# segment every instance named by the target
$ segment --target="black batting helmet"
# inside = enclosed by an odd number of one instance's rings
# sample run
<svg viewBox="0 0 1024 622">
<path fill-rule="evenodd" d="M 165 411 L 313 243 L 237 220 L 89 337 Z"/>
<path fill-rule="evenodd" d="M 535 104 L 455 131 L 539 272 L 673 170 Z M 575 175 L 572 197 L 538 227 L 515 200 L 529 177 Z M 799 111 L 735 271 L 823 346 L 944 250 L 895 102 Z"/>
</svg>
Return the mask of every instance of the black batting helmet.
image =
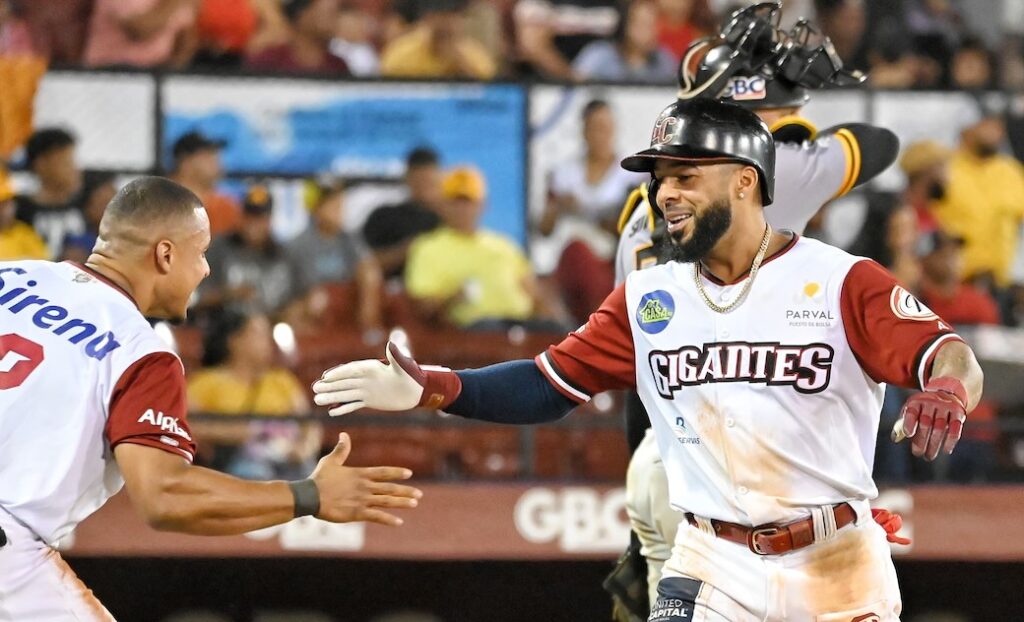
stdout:
<svg viewBox="0 0 1024 622">
<path fill-rule="evenodd" d="M 678 99 L 716 98 L 736 103 L 750 109 L 759 109 L 801 106 L 809 100 L 808 90 L 828 85 L 843 86 L 861 83 L 866 77 L 858 71 L 846 71 L 831 42 L 806 20 L 799 20 L 789 32 L 780 29 L 781 1 L 759 3 L 734 12 L 717 36 L 697 40 L 688 48 L 681 61 L 678 73 L 679 86 Z"/>
<path fill-rule="evenodd" d="M 762 205 L 770 205 L 773 199 L 775 164 L 775 145 L 769 129 L 753 112 L 736 105 L 709 99 L 695 99 L 687 101 L 677 101 L 663 110 L 656 121 L 649 148 L 624 159 L 621 164 L 626 170 L 653 173 L 656 161 L 662 159 L 681 161 L 720 160 L 734 161 L 752 166 L 758 171 Z M 649 202 L 655 207 L 656 186 L 648 195 Z"/>
</svg>

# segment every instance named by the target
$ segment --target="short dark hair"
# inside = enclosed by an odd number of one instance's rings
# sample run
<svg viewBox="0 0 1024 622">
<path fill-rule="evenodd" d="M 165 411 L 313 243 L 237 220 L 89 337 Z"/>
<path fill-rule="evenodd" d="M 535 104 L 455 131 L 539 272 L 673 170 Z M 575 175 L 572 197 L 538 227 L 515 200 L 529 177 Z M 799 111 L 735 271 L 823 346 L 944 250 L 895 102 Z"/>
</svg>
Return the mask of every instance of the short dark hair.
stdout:
<svg viewBox="0 0 1024 622">
<path fill-rule="evenodd" d="M 128 183 L 117 192 L 105 211 L 100 225 L 101 237 L 106 227 L 129 223 L 141 226 L 147 226 L 154 223 L 191 215 L 202 203 L 198 196 L 183 186 L 169 179 L 155 176 L 143 176 Z"/>
<path fill-rule="evenodd" d="M 417 147 L 408 154 L 406 160 L 406 168 L 410 169 L 427 166 L 439 166 L 439 157 L 436 151 L 427 147 Z"/>
<path fill-rule="evenodd" d="M 602 109 L 610 109 L 610 105 L 606 100 L 600 99 L 594 99 L 587 102 L 583 108 L 581 115 L 581 119 L 585 121 L 595 112 Z"/>
<path fill-rule="evenodd" d="M 200 364 L 204 367 L 216 367 L 226 362 L 230 354 L 229 341 L 236 334 L 245 328 L 252 316 L 236 308 L 226 308 L 211 316 L 209 323 L 205 328 L 203 336 L 203 352 Z"/>
<path fill-rule="evenodd" d="M 52 127 L 39 129 L 31 135 L 26 144 L 26 165 L 30 170 L 38 158 L 50 152 L 72 146 L 76 143 L 74 136 L 69 132 L 61 128 Z"/>
</svg>

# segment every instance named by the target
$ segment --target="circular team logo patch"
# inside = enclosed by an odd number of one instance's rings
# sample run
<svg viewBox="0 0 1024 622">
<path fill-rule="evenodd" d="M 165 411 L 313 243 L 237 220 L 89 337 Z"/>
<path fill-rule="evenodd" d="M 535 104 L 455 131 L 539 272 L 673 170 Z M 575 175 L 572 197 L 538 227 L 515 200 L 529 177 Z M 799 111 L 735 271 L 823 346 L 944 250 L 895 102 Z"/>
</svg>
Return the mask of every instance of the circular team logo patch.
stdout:
<svg viewBox="0 0 1024 622">
<path fill-rule="evenodd" d="M 649 334 L 656 334 L 662 332 L 668 325 L 674 314 L 675 306 L 672 296 L 664 290 L 657 290 L 646 294 L 640 300 L 636 313 L 636 319 L 640 329 Z"/>
<path fill-rule="evenodd" d="M 938 316 L 912 294 L 897 284 L 893 289 L 890 296 L 890 305 L 893 312 L 899 319 L 922 321 L 929 321 L 938 319 Z"/>
</svg>

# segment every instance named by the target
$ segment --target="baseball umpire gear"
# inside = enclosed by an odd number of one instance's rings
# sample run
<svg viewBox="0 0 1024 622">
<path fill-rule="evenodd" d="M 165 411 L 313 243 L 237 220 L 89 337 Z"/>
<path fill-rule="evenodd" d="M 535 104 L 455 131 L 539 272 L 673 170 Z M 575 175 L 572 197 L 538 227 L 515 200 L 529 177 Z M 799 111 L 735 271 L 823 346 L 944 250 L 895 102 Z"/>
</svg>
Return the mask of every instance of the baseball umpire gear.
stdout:
<svg viewBox="0 0 1024 622">
<path fill-rule="evenodd" d="M 676 102 L 664 109 L 657 119 L 649 148 L 624 159 L 621 164 L 625 170 L 653 173 L 657 159 L 686 161 L 705 160 L 733 161 L 750 165 L 758 171 L 762 205 L 769 205 L 772 201 L 774 185 L 775 149 L 773 138 L 767 126 L 752 112 L 736 105 L 708 99 L 695 99 L 688 101 Z M 648 199 L 654 209 L 659 209 L 655 202 L 658 180 L 653 178 L 648 191 Z"/>
<path fill-rule="evenodd" d="M 822 35 L 806 20 L 801 20 L 787 33 L 778 27 L 782 2 L 762 2 L 735 12 L 717 37 L 703 38 L 693 43 L 684 55 L 679 68 L 679 86 L 678 99 L 715 98 L 733 102 L 751 109 L 780 108 L 802 106 L 809 100 L 808 90 L 828 85 L 844 86 L 861 82 L 866 78 L 859 72 L 845 70 L 830 40 Z"/>
</svg>

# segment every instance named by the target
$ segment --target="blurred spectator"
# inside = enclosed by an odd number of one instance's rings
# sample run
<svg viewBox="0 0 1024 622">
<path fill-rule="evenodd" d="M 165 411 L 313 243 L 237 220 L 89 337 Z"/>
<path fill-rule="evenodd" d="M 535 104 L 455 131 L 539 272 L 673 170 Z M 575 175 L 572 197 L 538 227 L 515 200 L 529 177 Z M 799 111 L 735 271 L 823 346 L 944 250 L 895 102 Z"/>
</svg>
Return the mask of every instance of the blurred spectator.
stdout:
<svg viewBox="0 0 1024 622">
<path fill-rule="evenodd" d="M 578 79 L 591 80 L 633 82 L 670 83 L 675 79 L 677 62 L 668 51 L 660 46 L 657 37 L 658 8 L 655 0 L 636 0 L 628 5 L 612 40 L 600 40 L 587 44 L 573 62 L 573 69 Z"/>
<path fill-rule="evenodd" d="M 966 240 L 964 251 L 964 272 L 966 277 L 972 279 L 980 278 L 1000 288 L 1010 285 L 1010 270 L 1019 242 L 1021 222 L 1024 215 L 1024 166 L 1011 156 L 1000 154 L 999 150 L 1005 139 L 1005 128 L 1001 118 L 990 115 L 962 130 L 960 147 L 951 159 L 949 184 L 943 200 L 937 203 L 936 213 L 945 230 Z"/>
<path fill-rule="evenodd" d="M 182 68 L 190 62 L 198 44 L 195 27 L 199 0 L 96 0 L 93 9 L 84 56 L 85 65 L 94 67 L 117 66 L 161 67 Z"/>
<path fill-rule="evenodd" d="M 28 23 L 15 12 L 10 0 L 0 0 L 0 55 L 7 56 L 29 56 L 38 55 Z"/>
<path fill-rule="evenodd" d="M 81 207 L 85 219 L 86 229 L 82 234 L 69 235 L 64 239 L 62 260 L 84 262 L 92 251 L 98 237 L 100 221 L 107 205 L 116 193 L 115 178 L 113 173 L 102 171 L 86 171 L 83 177 L 82 187 L 78 201 Z"/>
<path fill-rule="evenodd" d="M 188 389 L 189 408 L 193 412 L 215 415 L 252 415 L 301 417 L 311 412 L 306 389 L 292 373 L 275 363 L 275 350 L 270 323 L 265 315 L 224 312 L 207 328 L 204 340 L 203 369 L 191 374 Z M 321 444 L 321 430 L 318 424 L 279 420 L 270 422 L 222 423 L 201 420 L 193 422 L 193 429 L 208 445 L 204 458 L 213 468 L 249 479 L 302 479 L 315 467 Z"/>
<path fill-rule="evenodd" d="M 331 43 L 338 25 L 339 0 L 285 0 L 281 5 L 292 28 L 292 35 L 288 42 L 267 47 L 250 55 L 246 64 L 248 68 L 259 71 L 292 74 L 327 74 L 346 77 L 350 73 L 345 61 L 331 53 Z"/>
<path fill-rule="evenodd" d="M 922 273 L 922 267 L 919 255 L 919 245 L 920 237 L 918 231 L 916 215 L 912 209 L 906 206 L 899 206 L 890 215 L 885 232 L 885 249 L 880 261 L 895 277 L 904 288 L 913 292 L 917 292 L 919 287 Z"/>
<path fill-rule="evenodd" d="M 322 287 L 329 284 L 355 282 L 357 295 L 354 301 L 358 309 L 356 316 L 359 327 L 364 331 L 382 328 L 380 303 L 382 279 L 380 268 L 363 242 L 344 230 L 344 185 L 338 184 L 319 186 L 312 206 L 313 218 L 308 228 L 288 245 L 288 251 L 302 290 L 306 295 L 306 310 L 315 317 L 317 308 L 323 307 L 315 302 L 325 298 Z"/>
<path fill-rule="evenodd" d="M 656 28 L 658 41 L 663 48 L 669 50 L 677 63 L 692 42 L 697 39 L 717 31 L 718 25 L 708 0 L 657 0 L 660 13 Z"/>
<path fill-rule="evenodd" d="M 830 37 L 837 53 L 847 68 L 866 70 L 867 64 L 863 42 L 867 26 L 867 18 L 864 0 L 814 0 L 817 23 L 824 35 Z"/>
<path fill-rule="evenodd" d="M 85 232 L 85 220 L 75 200 L 81 187 L 81 172 L 76 163 L 75 150 L 75 138 L 65 130 L 57 128 L 43 128 L 33 133 L 25 147 L 27 167 L 35 176 L 39 186 L 33 195 L 18 195 L 16 199 L 18 219 L 30 225 L 46 241 L 51 259 L 61 257 L 63 240 L 69 235 L 79 235 Z"/>
<path fill-rule="evenodd" d="M 407 156 L 404 183 L 408 191 L 408 197 L 403 203 L 379 207 L 369 215 L 363 229 L 363 238 L 372 249 L 379 264 L 387 277 L 400 276 L 404 271 L 410 243 L 419 235 L 436 229 L 440 224 L 442 174 L 437 155 L 434 151 L 426 148 L 416 148 Z"/>
<path fill-rule="evenodd" d="M 16 206 L 14 200 L 14 193 L 6 172 L 0 168 L 0 261 L 24 259 L 46 259 L 50 257 L 48 249 L 44 242 L 29 225 L 19 221 L 15 218 Z"/>
<path fill-rule="evenodd" d="M 14 7 L 9 0 L 0 0 L 0 83 L 2 90 L 0 101 L 0 161 L 6 161 L 13 152 L 22 146 L 33 131 L 33 111 L 35 96 L 39 83 L 46 70 L 46 60 L 36 50 L 27 24 L 13 11 Z"/>
<path fill-rule="evenodd" d="M 221 158 L 221 151 L 226 143 L 221 140 L 212 139 L 197 131 L 191 131 L 181 136 L 173 145 L 172 154 L 174 163 L 171 178 L 194 192 L 203 202 L 210 220 L 211 233 L 214 237 L 235 231 L 241 219 L 241 210 L 235 199 L 218 191 L 217 186 L 222 181 L 224 174 Z"/>
<path fill-rule="evenodd" d="M 904 17 L 905 27 L 903 35 L 913 41 L 918 51 L 932 58 L 942 67 L 948 67 L 954 52 L 963 38 L 963 20 L 951 0 L 906 0 Z"/>
<path fill-rule="evenodd" d="M 485 181 L 479 172 L 469 167 L 453 169 L 444 179 L 443 188 L 445 202 L 443 213 L 445 225 L 416 239 L 410 248 L 405 277 L 407 292 L 415 300 L 425 317 L 431 320 L 447 321 L 457 326 L 472 328 L 500 328 L 505 322 L 525 323 L 532 319 L 551 317 L 547 301 L 541 296 L 527 258 L 514 242 L 498 234 L 480 229 L 479 224 L 486 196 Z"/>
<path fill-rule="evenodd" d="M 643 176 L 623 170 L 619 165 L 619 155 L 616 151 L 616 122 L 610 106 L 604 100 L 592 100 L 584 106 L 582 114 L 583 151 L 570 160 L 559 163 L 550 171 L 546 210 L 537 226 L 540 233 L 564 241 L 556 274 L 566 304 L 577 321 L 584 321 L 613 289 L 614 271 L 611 261 L 616 248 L 618 215 L 629 192 L 642 180 Z"/>
<path fill-rule="evenodd" d="M 867 58 L 870 65 L 868 80 L 873 87 L 891 89 L 930 88 L 937 87 L 942 77 L 943 69 L 934 59 L 916 53 L 911 42 L 903 35 L 901 23 L 889 22 L 880 25 L 874 32 L 871 44 L 868 49 Z"/>
<path fill-rule="evenodd" d="M 285 44 L 291 39 L 292 31 L 291 25 L 284 13 L 280 0 L 250 0 L 251 4 L 257 15 L 257 28 L 247 44 L 247 55 L 253 55 L 267 48 Z"/>
<path fill-rule="evenodd" d="M 392 0 L 388 5 L 380 20 L 381 31 L 380 36 L 380 47 L 385 48 L 392 41 L 407 33 L 412 29 L 420 14 L 417 0 Z"/>
<path fill-rule="evenodd" d="M 972 37 L 966 39 L 956 51 L 953 56 L 950 68 L 950 81 L 953 88 L 963 90 L 980 90 L 993 88 L 995 75 L 993 55 L 979 38 Z"/>
<path fill-rule="evenodd" d="M 313 73 L 337 75 L 349 75 L 350 71 L 345 61 L 331 53 L 330 44 L 336 33 L 339 10 L 339 0 L 284 0 L 282 6 L 285 16 L 292 26 L 292 37 L 287 43 L 268 47 L 249 56 L 246 66 L 255 70 L 288 73 Z"/>
<path fill-rule="evenodd" d="M 1005 36 L 1003 41 L 998 51 L 998 60 L 996 64 L 998 68 L 998 84 L 1004 91 L 1019 92 L 1024 89 L 1024 38 L 1019 34 Z"/>
<path fill-rule="evenodd" d="M 919 292 L 923 302 L 940 317 L 956 325 L 1000 324 L 1000 317 L 997 303 L 987 292 L 962 280 L 963 264 L 962 249 L 964 245 L 963 238 L 948 235 L 938 230 L 925 237 L 926 246 L 923 250 L 922 264 L 923 270 Z"/>
<path fill-rule="evenodd" d="M 206 309 L 222 307 L 246 309 L 248 312 L 274 314 L 283 310 L 294 298 L 296 287 L 294 271 L 285 251 L 271 236 L 271 216 L 273 201 L 268 189 L 262 185 L 254 185 L 249 190 L 243 203 L 243 214 L 238 232 L 214 240 L 207 254 L 211 274 L 200 287 L 200 305 Z"/>
<path fill-rule="evenodd" d="M 513 10 L 517 54 L 522 63 L 521 72 L 527 76 L 567 80 L 573 77 L 571 64 L 581 50 L 590 42 L 611 37 L 619 24 L 619 2 L 615 0 L 518 0 Z"/>
<path fill-rule="evenodd" d="M 36 52 L 56 65 L 76 65 L 80 63 L 89 23 L 89 17 L 94 5 L 94 0 L 25 0 L 14 3 L 18 14 L 23 18 L 31 33 L 32 44 Z M 1 4 L 11 5 L 10 0 L 4 0 Z"/>
<path fill-rule="evenodd" d="M 380 73 L 380 60 L 372 42 L 375 29 L 371 16 L 354 3 L 349 1 L 341 4 L 334 38 L 330 44 L 331 53 L 344 60 L 354 77 L 375 76 Z"/>
<path fill-rule="evenodd" d="M 258 26 L 259 15 L 251 0 L 201 0 L 196 26 L 199 43 L 199 49 L 192 64 L 198 66 L 229 68 L 237 68 L 241 66 L 246 49 Z"/>
<path fill-rule="evenodd" d="M 466 35 L 464 17 L 461 11 L 465 8 L 464 0 L 431 0 L 423 4 L 423 14 L 413 29 L 389 43 L 381 58 L 381 75 L 392 77 L 439 78 L 467 78 L 485 80 L 493 78 L 497 70 L 495 62 L 488 54 L 486 48 L 478 41 Z"/>
<path fill-rule="evenodd" d="M 939 223 L 934 213 L 935 203 L 945 197 L 949 174 L 948 166 L 952 151 L 934 140 L 926 140 L 912 143 L 905 149 L 899 161 L 899 165 L 907 180 L 907 186 L 902 197 L 903 203 L 913 209 L 917 219 L 919 234 L 929 234 L 939 229 Z"/>
<path fill-rule="evenodd" d="M 501 0 L 497 3 L 490 0 L 469 0 L 469 6 L 463 13 L 465 20 L 465 31 L 467 35 L 480 42 L 487 52 L 488 57 L 495 60 L 498 65 L 498 74 L 507 74 L 510 45 L 508 28 L 506 26 L 508 9 L 510 8 L 512 0 Z"/>
</svg>

